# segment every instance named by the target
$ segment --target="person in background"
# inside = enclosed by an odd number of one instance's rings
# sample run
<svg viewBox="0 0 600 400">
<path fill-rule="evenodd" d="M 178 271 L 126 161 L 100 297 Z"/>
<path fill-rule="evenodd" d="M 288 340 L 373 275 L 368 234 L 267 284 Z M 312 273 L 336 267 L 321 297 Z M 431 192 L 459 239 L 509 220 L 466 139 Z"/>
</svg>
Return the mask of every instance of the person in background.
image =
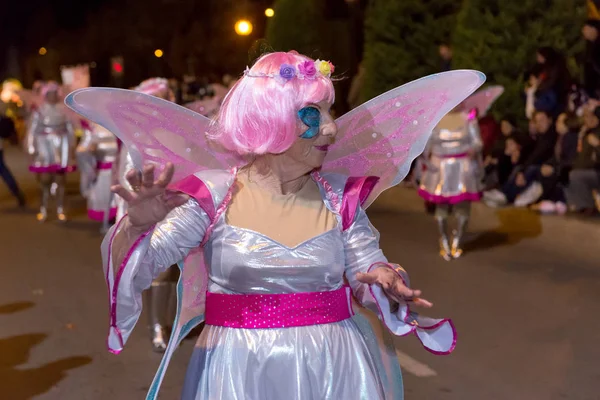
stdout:
<svg viewBox="0 0 600 400">
<path fill-rule="evenodd" d="M 545 213 L 553 213 L 564 214 L 567 210 L 564 188 L 568 185 L 569 177 L 569 173 L 577 153 L 578 133 L 581 126 L 580 122 L 576 115 L 563 113 L 558 118 L 556 122 L 556 129 L 558 137 L 555 147 L 554 155 L 551 159 L 541 166 L 537 180 L 541 184 L 543 191 L 541 198 L 541 202 L 535 205 L 534 209 L 538 210 Z"/>
<path fill-rule="evenodd" d="M 17 134 L 14 123 L 12 119 L 4 115 L 4 111 L 0 110 L 0 175 L 13 195 L 17 200 L 20 207 L 25 207 L 25 201 L 24 196 L 11 172 L 8 168 L 4 161 L 3 142 L 6 139 L 10 139 L 15 138 Z"/>
<path fill-rule="evenodd" d="M 513 203 L 519 207 L 527 206 L 537 201 L 542 194 L 543 189 L 539 183 L 535 179 L 538 175 L 539 167 L 553 157 L 557 137 L 552 118 L 547 112 L 541 111 L 537 111 L 534 116 L 534 120 L 538 137 L 531 152 L 525 160 L 520 169 L 503 187 L 501 191 L 496 189 L 491 190 L 484 193 L 484 199 L 486 203 L 491 206 L 501 206 L 509 203 Z"/>
<path fill-rule="evenodd" d="M 565 191 L 569 206 L 577 212 L 587 215 L 592 215 L 598 212 L 595 202 L 594 191 L 600 190 L 600 179 L 599 175 L 600 165 L 600 107 L 595 107 L 594 110 L 588 109 L 584 112 L 584 126 L 578 142 L 578 151 L 573 164 L 573 168 L 569 174 L 569 184 Z"/>
<path fill-rule="evenodd" d="M 600 21 L 596 20 L 587 20 L 582 29 L 582 34 L 586 42 L 586 48 L 584 66 L 584 88 L 590 98 L 599 99 L 600 97 L 600 40 L 599 36 L 600 28 Z"/>
<path fill-rule="evenodd" d="M 562 54 L 551 47 L 540 47 L 536 53 L 536 60 L 539 67 L 539 73 L 537 76 L 534 105 L 536 111 L 544 111 L 555 117 L 562 112 L 566 110 L 568 105 L 571 82 L 571 78 L 567 66 L 565 58 Z"/>
<path fill-rule="evenodd" d="M 484 163 L 486 174 L 486 187 L 491 187 L 498 186 L 502 187 L 507 181 L 513 169 L 510 157 L 505 154 L 506 142 L 512 136 L 520 134 L 516 126 L 516 118 L 512 116 L 506 116 L 501 120 L 500 127 L 501 134 L 496 140 L 490 152 L 485 158 Z"/>
<path fill-rule="evenodd" d="M 32 159 L 29 171 L 36 174 L 40 187 L 42 200 L 39 212 L 36 217 L 39 222 L 47 221 L 49 201 L 51 196 L 55 197 L 57 219 L 62 222 L 66 221 L 65 208 L 65 194 L 66 174 L 75 171 L 74 154 L 76 138 L 73 126 L 68 117 L 66 109 L 60 100 L 60 87 L 54 82 L 47 82 L 41 90 L 43 102 L 32 115 L 27 135 L 27 150 Z"/>
<path fill-rule="evenodd" d="M 450 44 L 446 43 L 440 44 L 438 49 L 441 60 L 441 68 L 440 72 L 444 72 L 452 70 L 452 63 L 453 53 Z"/>
</svg>

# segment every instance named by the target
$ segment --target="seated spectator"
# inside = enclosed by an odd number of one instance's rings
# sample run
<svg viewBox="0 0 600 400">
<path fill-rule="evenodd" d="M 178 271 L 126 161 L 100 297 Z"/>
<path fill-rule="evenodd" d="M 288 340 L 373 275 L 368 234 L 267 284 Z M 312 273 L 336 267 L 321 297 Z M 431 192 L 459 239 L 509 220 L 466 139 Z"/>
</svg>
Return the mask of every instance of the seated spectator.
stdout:
<svg viewBox="0 0 600 400">
<path fill-rule="evenodd" d="M 537 111 L 534 116 L 534 119 L 538 136 L 530 154 L 525 159 L 525 160 L 511 176 L 503 187 L 501 191 L 496 189 L 484 193 L 484 201 L 491 206 L 500 206 L 509 203 L 513 203 L 517 206 L 526 206 L 536 201 L 542 194 L 543 190 L 540 183 L 535 180 L 538 175 L 540 166 L 552 158 L 557 136 L 552 119 L 548 113 L 541 111 Z"/>
<path fill-rule="evenodd" d="M 500 127 L 501 134 L 496 140 L 489 154 L 485 157 L 484 162 L 486 181 L 486 187 L 491 188 L 497 186 L 501 186 L 505 184 L 513 168 L 511 161 L 509 156 L 505 154 L 506 143 L 507 139 L 516 134 L 520 134 L 516 127 L 516 117 L 508 116 L 501 120 Z"/>
<path fill-rule="evenodd" d="M 558 118 L 556 124 L 556 130 L 558 134 L 558 139 L 556 143 L 553 157 L 540 168 L 539 173 L 536 179 L 541 184 L 543 191 L 540 200 L 542 201 L 533 208 L 545 213 L 555 213 L 564 214 L 567 210 L 564 189 L 568 184 L 570 171 L 577 153 L 577 147 L 580 125 L 579 119 L 573 114 L 562 113 Z"/>
<path fill-rule="evenodd" d="M 589 108 L 584 113 L 584 126 L 579 139 L 577 152 L 572 169 L 569 174 L 569 183 L 565 191 L 569 206 L 575 211 L 588 215 L 596 214 L 598 212 L 595 201 L 594 192 L 600 191 L 600 179 L 599 175 L 600 165 L 600 107 L 596 107 L 592 112 Z"/>
</svg>

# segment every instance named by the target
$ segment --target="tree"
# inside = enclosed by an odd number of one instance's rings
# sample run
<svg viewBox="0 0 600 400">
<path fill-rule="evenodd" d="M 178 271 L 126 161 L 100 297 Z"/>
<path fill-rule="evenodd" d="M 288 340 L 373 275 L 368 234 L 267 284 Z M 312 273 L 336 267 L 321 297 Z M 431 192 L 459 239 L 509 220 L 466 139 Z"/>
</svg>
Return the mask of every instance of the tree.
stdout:
<svg viewBox="0 0 600 400">
<path fill-rule="evenodd" d="M 507 113 L 524 116 L 524 105 L 523 84 L 524 73 L 535 61 L 536 49 L 543 46 L 550 46 L 564 53 L 567 57 L 572 75 L 577 76 L 579 72 L 575 58 L 582 51 L 583 42 L 580 37 L 581 27 L 585 18 L 586 4 L 579 0 L 466 0 L 457 18 L 457 23 L 453 38 L 454 48 L 453 67 L 458 68 L 468 68 L 480 70 L 487 75 L 489 82 L 505 86 L 505 91 L 494 106 L 493 112 L 498 118 Z"/>
<path fill-rule="evenodd" d="M 316 58 L 322 53 L 322 47 L 323 43 L 321 39 L 325 28 L 324 13 L 324 2 L 321 0 L 277 0 L 273 6 L 275 14 L 268 22 L 266 32 L 266 39 L 275 51 L 284 51 L 295 50 L 302 54 Z"/>
<path fill-rule="evenodd" d="M 363 100 L 367 100 L 395 87 L 413 80 L 439 71 L 441 62 L 438 53 L 438 45 L 449 40 L 460 5 L 460 1 L 454 0 L 371 0 L 366 12 L 365 27 L 365 47 L 363 61 L 366 72 L 362 93 Z"/>
</svg>

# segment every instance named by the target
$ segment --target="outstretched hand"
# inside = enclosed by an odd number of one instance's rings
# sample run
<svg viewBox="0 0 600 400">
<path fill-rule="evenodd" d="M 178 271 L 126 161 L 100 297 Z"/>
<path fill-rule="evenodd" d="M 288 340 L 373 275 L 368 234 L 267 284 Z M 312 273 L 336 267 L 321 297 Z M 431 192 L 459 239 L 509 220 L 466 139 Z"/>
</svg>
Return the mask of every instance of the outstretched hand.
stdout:
<svg viewBox="0 0 600 400">
<path fill-rule="evenodd" d="M 143 231 L 147 230 L 153 225 L 163 220 L 170 211 L 174 208 L 184 204 L 189 198 L 187 195 L 176 192 L 168 191 L 166 188 L 172 179 L 174 172 L 174 167 L 172 163 L 167 163 L 164 169 L 158 178 L 154 179 L 155 166 L 151 164 L 144 165 L 142 172 L 131 170 L 126 174 L 126 178 L 133 190 L 129 191 L 121 185 L 112 186 L 111 189 L 114 193 L 122 197 L 128 203 L 128 216 L 129 222 L 133 228 Z"/>
<path fill-rule="evenodd" d="M 385 267 L 379 267 L 368 273 L 358 273 L 356 277 L 358 281 L 367 284 L 375 284 L 380 285 L 387 297 L 393 301 L 398 302 L 401 300 L 411 302 L 418 306 L 429 308 L 433 306 L 432 303 L 419 297 L 421 294 L 421 290 L 413 290 L 404 285 L 403 281 L 397 273 L 389 268 Z"/>
</svg>

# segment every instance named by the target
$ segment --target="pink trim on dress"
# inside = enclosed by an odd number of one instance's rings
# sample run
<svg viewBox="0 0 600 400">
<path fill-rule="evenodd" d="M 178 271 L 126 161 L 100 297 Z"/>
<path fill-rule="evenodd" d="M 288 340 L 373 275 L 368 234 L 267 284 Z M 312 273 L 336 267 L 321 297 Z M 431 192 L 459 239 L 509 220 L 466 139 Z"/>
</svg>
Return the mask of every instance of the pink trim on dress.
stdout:
<svg viewBox="0 0 600 400">
<path fill-rule="evenodd" d="M 111 162 L 98 162 L 97 165 L 97 169 L 102 170 L 108 170 L 112 169 L 113 165 L 113 163 Z"/>
<path fill-rule="evenodd" d="M 419 340 L 425 349 L 431 353 L 437 355 L 447 355 L 453 352 L 456 346 L 457 340 L 457 331 L 451 319 L 443 319 L 436 321 L 436 323 L 432 325 L 421 325 L 417 323 L 413 323 L 410 319 L 411 313 L 408 303 L 404 305 L 406 308 L 406 314 L 402 322 L 407 325 L 411 326 L 410 330 L 403 334 L 396 336 L 406 336 L 413 333 Z M 448 351 L 439 351 L 431 349 L 425 346 L 418 334 L 418 330 L 433 330 L 440 327 L 448 322 L 452 330 L 453 337 L 453 341 Z M 380 316 L 383 323 L 391 330 L 390 325 L 386 320 L 380 304 L 370 285 L 369 286 L 369 290 L 376 304 Z M 370 266 L 366 273 L 371 272 L 374 267 L 383 266 L 390 268 L 400 277 L 404 283 L 406 283 L 400 273 L 393 268 L 389 263 L 377 262 Z"/>
<path fill-rule="evenodd" d="M 104 221 L 104 217 L 105 211 L 103 210 L 98 210 L 88 209 L 87 214 L 89 219 L 96 221 L 100 221 L 100 222 Z M 109 213 L 109 220 L 114 219 L 116 216 L 117 212 L 117 208 L 115 206 L 114 208 L 110 208 Z"/>
<path fill-rule="evenodd" d="M 168 187 L 169 190 L 178 191 L 188 195 L 194 198 L 206 213 L 211 221 L 215 218 L 216 212 L 211 192 L 203 181 L 194 175 L 191 175 L 173 184 Z"/>
<path fill-rule="evenodd" d="M 350 296 L 346 286 L 337 290 L 321 292 L 273 294 L 225 294 L 206 292 L 205 323 L 209 325 L 246 329 L 263 329 L 295 327 L 333 323 L 345 320 L 352 316 L 348 304 Z"/>
<path fill-rule="evenodd" d="M 45 166 L 41 166 L 29 165 L 29 171 L 35 173 L 68 173 L 76 171 L 77 167 L 74 165 L 63 167 L 60 165 L 57 164 L 53 165 Z"/>
<path fill-rule="evenodd" d="M 418 190 L 418 195 L 426 201 L 437 204 L 456 204 L 465 201 L 469 201 L 473 202 L 480 201 L 482 196 L 482 192 L 471 193 L 467 192 L 456 195 L 447 196 L 441 195 L 435 195 L 428 192 L 420 188 Z"/>
<path fill-rule="evenodd" d="M 204 237 L 200 246 L 204 246 L 208 241 L 217 222 L 220 217 L 226 210 L 231 200 L 233 195 L 233 191 L 238 170 L 237 168 L 233 168 L 231 172 L 232 172 L 233 176 L 233 181 L 229 188 L 227 193 L 223 200 L 217 209 L 215 214 L 206 230 Z M 210 198 L 212 202 L 212 195 Z"/>
<path fill-rule="evenodd" d="M 114 350 L 109 347 L 108 351 L 114 354 L 119 354 L 124 346 L 122 335 L 117 325 L 117 318 L 116 314 L 117 308 L 118 290 L 120 281 L 126 266 L 132 254 L 144 238 L 154 230 L 154 225 L 147 231 L 139 236 L 130 248 L 120 265 L 113 283 L 112 294 L 110 290 L 110 283 L 108 277 L 106 277 L 110 295 L 110 329 L 114 329 L 115 332 L 119 340 L 121 348 L 120 350 Z M 109 259 L 109 267 L 112 262 L 112 244 L 114 240 L 114 237 L 119 228 L 121 223 L 127 215 L 127 213 L 119 222 L 112 235 L 109 247 L 108 255 Z M 106 270 L 108 275 L 110 270 Z"/>
<path fill-rule="evenodd" d="M 379 178 L 371 176 L 369 177 L 349 177 L 346 182 L 342 199 L 342 203 L 340 212 L 342 217 L 342 228 L 344 232 L 346 230 L 351 226 L 354 221 L 359 204 L 362 205 L 366 200 L 379 180 Z"/>
</svg>

